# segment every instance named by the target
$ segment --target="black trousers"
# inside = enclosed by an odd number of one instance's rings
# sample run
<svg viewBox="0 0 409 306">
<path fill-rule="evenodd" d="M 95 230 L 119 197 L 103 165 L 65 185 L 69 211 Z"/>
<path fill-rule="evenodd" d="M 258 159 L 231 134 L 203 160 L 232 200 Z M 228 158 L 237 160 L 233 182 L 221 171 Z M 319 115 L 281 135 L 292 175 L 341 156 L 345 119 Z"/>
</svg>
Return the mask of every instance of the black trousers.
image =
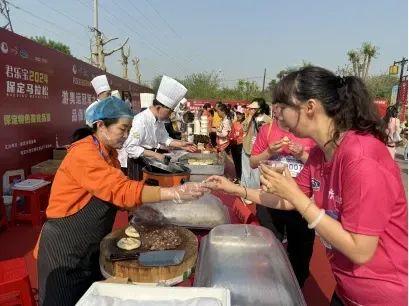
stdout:
<svg viewBox="0 0 409 306">
<path fill-rule="evenodd" d="M 337 295 L 335 292 L 334 292 L 332 296 L 331 303 L 330 301 L 330 306 L 344 306 L 343 302 L 341 300 Z"/>
<path fill-rule="evenodd" d="M 242 174 L 242 168 L 241 157 L 243 145 L 241 144 L 237 144 L 231 143 L 231 152 L 235 168 L 236 174 L 236 178 L 240 179 Z"/>
<path fill-rule="evenodd" d="M 259 219 L 261 225 L 271 230 L 281 242 L 285 231 L 287 234 L 287 253 L 294 272 L 300 286 L 302 288 L 309 275 L 309 265 L 313 250 L 313 246 L 315 237 L 315 231 L 308 229 L 306 222 L 297 211 L 285 211 L 273 209 L 258 205 L 257 208 L 257 216 Z"/>
</svg>

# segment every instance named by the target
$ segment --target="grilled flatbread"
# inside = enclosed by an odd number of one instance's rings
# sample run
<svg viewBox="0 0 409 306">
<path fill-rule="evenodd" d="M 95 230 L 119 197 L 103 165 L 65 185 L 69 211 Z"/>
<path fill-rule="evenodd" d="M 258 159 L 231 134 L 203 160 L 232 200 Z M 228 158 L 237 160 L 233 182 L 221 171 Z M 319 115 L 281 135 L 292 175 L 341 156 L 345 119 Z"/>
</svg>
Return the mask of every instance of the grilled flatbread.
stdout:
<svg viewBox="0 0 409 306">
<path fill-rule="evenodd" d="M 140 235 L 138 231 L 132 226 L 128 226 L 125 231 L 125 234 L 129 237 L 136 238 L 140 238 Z"/>
<path fill-rule="evenodd" d="M 131 238 L 127 237 L 129 238 L 124 238 L 120 239 L 117 243 L 118 248 L 124 249 L 125 250 L 131 250 L 139 248 L 141 244 L 141 241 L 135 238 Z"/>
</svg>

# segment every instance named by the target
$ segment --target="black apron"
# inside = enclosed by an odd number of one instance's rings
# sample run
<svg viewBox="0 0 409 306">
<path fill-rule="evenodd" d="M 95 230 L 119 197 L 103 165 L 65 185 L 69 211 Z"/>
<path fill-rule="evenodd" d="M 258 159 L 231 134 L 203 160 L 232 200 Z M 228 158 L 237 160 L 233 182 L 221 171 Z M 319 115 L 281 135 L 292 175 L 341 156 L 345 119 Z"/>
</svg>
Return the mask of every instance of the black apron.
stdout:
<svg viewBox="0 0 409 306">
<path fill-rule="evenodd" d="M 76 213 L 67 217 L 47 220 L 42 229 L 39 247 L 38 263 L 39 301 L 39 306 L 72 306 L 76 304 L 92 283 L 103 279 L 100 270 L 99 263 L 100 241 L 111 232 L 117 211 L 117 207 L 112 204 L 93 197 L 88 204 Z"/>
</svg>

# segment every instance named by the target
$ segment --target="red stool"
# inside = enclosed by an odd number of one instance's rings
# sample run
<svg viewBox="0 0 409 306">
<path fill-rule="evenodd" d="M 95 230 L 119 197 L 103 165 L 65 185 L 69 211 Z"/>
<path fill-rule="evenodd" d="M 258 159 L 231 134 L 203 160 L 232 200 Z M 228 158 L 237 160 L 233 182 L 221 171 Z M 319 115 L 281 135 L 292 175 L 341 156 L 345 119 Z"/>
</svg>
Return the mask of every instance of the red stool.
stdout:
<svg viewBox="0 0 409 306">
<path fill-rule="evenodd" d="M 14 189 L 13 193 L 10 222 L 13 226 L 17 221 L 30 221 L 33 226 L 41 226 L 43 221 L 45 220 L 45 211 L 47 206 L 50 193 L 50 184 L 31 191 Z M 24 197 L 28 202 L 29 208 L 29 212 L 24 212 L 18 211 L 17 206 L 17 197 Z"/>
<path fill-rule="evenodd" d="M 24 258 L 16 258 L 10 260 L 0 261 L 0 305 L 5 306 L 23 305 L 24 306 L 35 306 L 36 304 L 32 291 L 30 282 Z"/>
</svg>

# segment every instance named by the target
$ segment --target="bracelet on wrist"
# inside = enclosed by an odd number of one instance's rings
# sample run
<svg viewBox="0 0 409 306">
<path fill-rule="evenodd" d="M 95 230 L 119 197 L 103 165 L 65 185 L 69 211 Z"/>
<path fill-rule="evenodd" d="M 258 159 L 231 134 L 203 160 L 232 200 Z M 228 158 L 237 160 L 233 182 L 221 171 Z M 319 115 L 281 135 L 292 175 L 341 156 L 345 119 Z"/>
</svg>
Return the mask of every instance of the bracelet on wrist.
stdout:
<svg viewBox="0 0 409 306">
<path fill-rule="evenodd" d="M 321 209 L 319 214 L 316 218 L 315 220 L 308 224 L 308 228 L 310 229 L 314 229 L 321 221 L 325 214 L 325 210 L 323 209 Z"/>
</svg>

